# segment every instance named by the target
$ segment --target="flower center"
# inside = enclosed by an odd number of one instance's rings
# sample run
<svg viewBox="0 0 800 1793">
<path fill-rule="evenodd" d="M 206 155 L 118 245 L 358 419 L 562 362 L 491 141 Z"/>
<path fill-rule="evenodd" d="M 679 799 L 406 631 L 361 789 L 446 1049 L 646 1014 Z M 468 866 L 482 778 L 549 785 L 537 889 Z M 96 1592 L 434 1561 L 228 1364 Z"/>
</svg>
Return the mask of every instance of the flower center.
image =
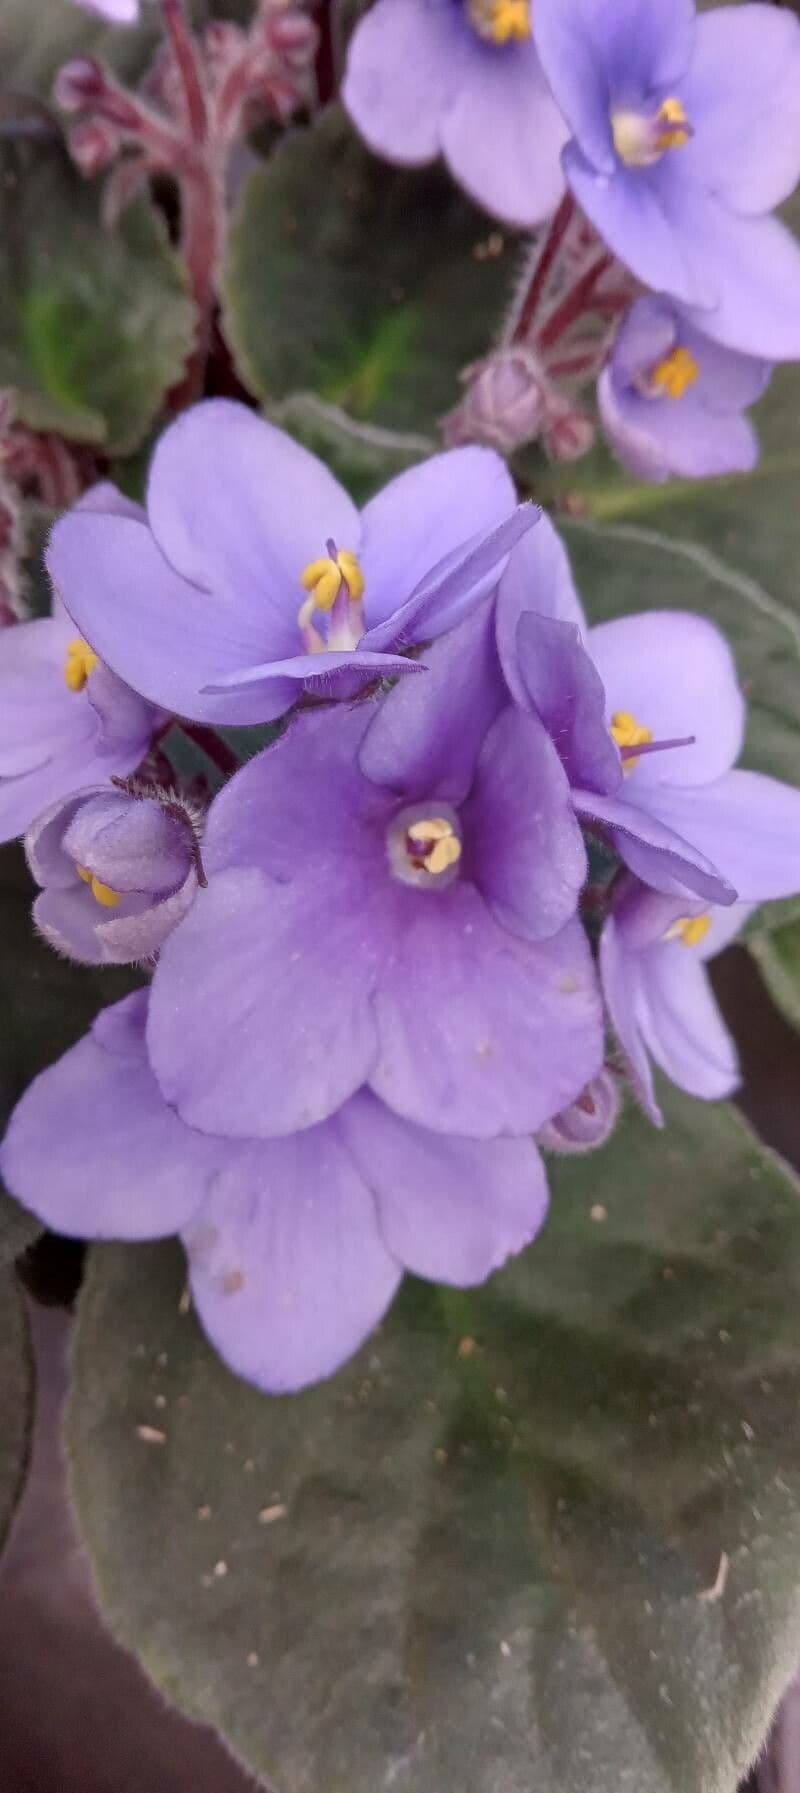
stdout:
<svg viewBox="0 0 800 1793">
<path fill-rule="evenodd" d="M 623 108 L 614 109 L 610 115 L 614 145 L 620 160 L 628 167 L 648 167 L 658 162 L 666 151 L 684 147 L 694 133 L 679 98 L 666 97 L 654 115 Z"/>
<path fill-rule="evenodd" d="M 684 946 L 691 947 L 698 946 L 706 937 L 711 927 L 711 915 L 707 911 L 695 917 L 680 917 L 675 920 L 662 936 L 665 941 L 679 940 Z"/>
<path fill-rule="evenodd" d="M 457 875 L 462 853 L 462 839 L 458 818 L 448 804 L 437 805 L 434 812 L 430 807 L 413 806 L 405 808 L 393 820 L 387 835 L 387 845 L 390 867 L 396 878 L 420 888 L 445 888 Z"/>
<path fill-rule="evenodd" d="M 64 679 L 69 690 L 78 693 L 83 690 L 92 671 L 99 663 L 99 657 L 82 638 L 75 638 L 67 644 L 66 658 L 64 668 Z"/>
<path fill-rule="evenodd" d="M 309 594 L 298 611 L 298 622 L 305 647 L 309 652 L 336 651 L 354 651 L 364 632 L 363 598 L 365 587 L 365 579 L 357 556 L 351 551 L 337 548 L 333 540 L 326 542 L 327 555 L 309 563 L 300 574 L 300 582 Z M 324 634 L 316 624 L 323 617 L 327 619 Z"/>
<path fill-rule="evenodd" d="M 680 400 L 687 390 L 697 381 L 700 370 L 698 362 L 686 347 L 678 346 L 667 356 L 654 366 L 646 380 L 646 391 L 648 395 L 660 397 L 664 396 L 671 400 Z"/>
<path fill-rule="evenodd" d="M 650 728 L 640 725 L 632 713 L 617 710 L 612 716 L 610 732 L 618 748 L 628 750 L 649 744 L 653 741 L 653 734 Z M 633 770 L 640 756 L 628 752 L 623 755 L 623 771 L 626 776 Z"/>
<path fill-rule="evenodd" d="M 121 902 L 121 893 L 117 891 L 94 876 L 89 869 L 77 863 L 76 870 L 80 878 L 90 886 L 92 894 L 98 904 L 108 908 L 115 908 Z"/>
<path fill-rule="evenodd" d="M 529 0 L 467 0 L 467 11 L 470 22 L 478 36 L 487 41 L 501 46 L 513 41 L 525 41 L 531 37 L 532 31 Z"/>
</svg>

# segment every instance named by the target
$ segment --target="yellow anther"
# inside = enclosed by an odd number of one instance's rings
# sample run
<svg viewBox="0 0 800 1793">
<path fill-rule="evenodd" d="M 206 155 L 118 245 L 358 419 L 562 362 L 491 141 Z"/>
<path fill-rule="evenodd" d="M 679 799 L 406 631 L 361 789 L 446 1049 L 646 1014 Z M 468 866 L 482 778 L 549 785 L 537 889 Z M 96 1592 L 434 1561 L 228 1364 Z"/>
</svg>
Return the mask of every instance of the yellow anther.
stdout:
<svg viewBox="0 0 800 1793">
<path fill-rule="evenodd" d="M 75 638 L 68 643 L 64 671 L 65 682 L 70 691 L 77 693 L 83 690 L 91 672 L 99 663 L 99 657 L 82 638 Z"/>
<path fill-rule="evenodd" d="M 412 846 L 419 849 L 418 853 L 411 853 L 412 861 L 417 867 L 433 875 L 441 874 L 457 863 L 461 856 L 462 846 L 450 822 L 446 818 L 434 817 L 423 819 L 410 825 L 407 831 L 408 839 Z"/>
<path fill-rule="evenodd" d="M 468 12 L 470 21 L 478 35 L 487 41 L 502 45 L 514 41 L 524 41 L 531 37 L 532 32 L 529 0 L 468 0 Z"/>
<path fill-rule="evenodd" d="M 122 894 L 109 885 L 96 878 L 89 869 L 77 863 L 75 868 L 80 878 L 91 887 L 91 892 L 96 902 L 103 907 L 114 908 L 122 901 Z"/>
<path fill-rule="evenodd" d="M 335 556 L 326 556 L 313 561 L 307 565 L 300 575 L 301 583 L 312 595 L 314 608 L 323 611 L 331 611 L 344 581 L 350 600 L 355 603 L 361 602 L 365 588 L 365 579 L 357 557 L 354 553 L 343 549 L 337 551 Z"/>
<path fill-rule="evenodd" d="M 657 143 L 661 151 L 684 147 L 690 139 L 692 133 L 686 113 L 680 100 L 673 96 L 664 100 L 657 115 Z"/>
<path fill-rule="evenodd" d="M 679 346 L 652 368 L 649 384 L 650 391 L 678 401 L 698 378 L 700 370 L 698 362 L 687 348 Z"/>
<path fill-rule="evenodd" d="M 694 947 L 700 944 L 706 937 L 711 927 L 711 916 L 707 911 L 695 917 L 679 917 L 666 931 L 663 937 L 666 940 L 678 940 L 687 947 Z"/>
<path fill-rule="evenodd" d="M 690 140 L 692 129 L 680 100 L 675 97 L 667 97 L 654 116 L 623 108 L 615 109 L 611 115 L 612 134 L 615 150 L 624 164 L 631 167 L 648 167 L 658 162 L 666 151 L 682 147 Z"/>
</svg>

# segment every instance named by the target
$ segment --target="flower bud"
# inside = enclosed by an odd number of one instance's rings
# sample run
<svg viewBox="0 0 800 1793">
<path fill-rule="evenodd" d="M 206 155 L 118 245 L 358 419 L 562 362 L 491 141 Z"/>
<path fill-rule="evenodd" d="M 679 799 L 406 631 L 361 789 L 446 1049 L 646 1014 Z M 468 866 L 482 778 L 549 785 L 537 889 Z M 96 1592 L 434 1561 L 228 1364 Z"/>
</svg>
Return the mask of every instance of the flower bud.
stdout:
<svg viewBox="0 0 800 1793">
<path fill-rule="evenodd" d="M 546 418 L 546 377 L 535 355 L 525 346 L 503 348 L 465 372 L 466 390 L 461 406 L 445 421 L 446 440 L 453 445 L 473 441 L 484 442 L 506 455 L 539 436 Z"/>
<path fill-rule="evenodd" d="M 620 1100 L 616 1077 L 605 1067 L 586 1087 L 576 1101 L 551 1120 L 537 1137 L 539 1146 L 546 1151 L 562 1154 L 584 1154 L 602 1146 L 612 1134 L 619 1114 Z"/>
<path fill-rule="evenodd" d="M 151 958 L 187 911 L 203 879 L 196 820 L 188 805 L 172 793 L 124 781 L 85 790 L 55 804 L 30 828 L 25 844 L 30 869 L 42 889 L 34 905 L 34 918 L 42 933 L 57 950 L 83 963 L 131 963 Z"/>
</svg>

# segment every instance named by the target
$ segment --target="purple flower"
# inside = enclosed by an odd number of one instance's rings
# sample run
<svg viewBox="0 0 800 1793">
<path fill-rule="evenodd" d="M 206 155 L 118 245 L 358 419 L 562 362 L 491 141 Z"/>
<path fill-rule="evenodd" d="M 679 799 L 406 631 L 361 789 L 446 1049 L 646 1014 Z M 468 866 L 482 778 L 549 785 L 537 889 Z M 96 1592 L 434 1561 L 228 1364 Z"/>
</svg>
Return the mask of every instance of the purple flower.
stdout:
<svg viewBox="0 0 800 1793">
<path fill-rule="evenodd" d="M 39 818 L 25 838 L 29 867 L 42 889 L 34 905 L 34 921 L 54 948 L 83 963 L 130 963 L 152 957 L 192 903 L 201 870 L 195 818 L 182 801 L 165 793 L 149 794 L 146 787 L 119 790 L 105 784 L 58 801 Z"/>
<path fill-rule="evenodd" d="M 719 1012 L 704 965 L 735 938 L 751 913 L 753 904 L 736 904 L 732 908 L 704 910 L 701 904 L 656 894 L 630 878 L 625 878 L 601 937 L 600 962 L 603 990 L 613 1028 L 624 1054 L 633 1087 L 644 1109 L 658 1127 L 664 1123 L 655 1095 L 650 1060 L 651 1056 L 673 1082 L 692 1095 L 709 1100 L 725 1098 L 737 1087 L 740 1079 L 737 1049 Z"/>
<path fill-rule="evenodd" d="M 301 715 L 279 742 L 242 768 L 211 806 L 203 843 L 208 886 L 164 948 L 154 980 L 148 1047 L 163 1095 L 190 1125 L 240 1136 L 278 1136 L 324 1121 L 364 1083 L 399 1115 L 434 1130 L 479 1138 L 534 1132 L 580 1093 L 603 1061 L 596 980 L 586 938 L 575 914 L 586 858 L 565 775 L 543 725 L 508 702 L 494 648 L 492 605 L 487 604 L 429 650 L 427 678 L 403 682 L 382 702 Z"/>
<path fill-rule="evenodd" d="M 73 0 L 81 7 L 113 24 L 127 25 L 136 23 L 140 15 L 139 0 Z"/>
<path fill-rule="evenodd" d="M 664 297 L 638 299 L 623 323 L 598 386 L 599 406 L 605 430 L 620 461 L 637 477 L 656 483 L 675 475 L 696 478 L 753 469 L 760 453 L 755 431 L 743 412 L 764 393 L 772 370 L 769 363 L 718 345 L 700 332 L 676 303 Z"/>
<path fill-rule="evenodd" d="M 359 512 L 322 462 L 241 404 L 215 399 L 191 409 L 166 431 L 156 450 L 148 486 L 147 517 L 90 515 L 78 508 L 55 525 L 47 565 L 68 609 L 96 652 L 138 691 L 180 715 L 214 723 L 245 724 L 269 721 L 284 713 L 306 689 L 328 696 L 352 697 L 363 683 L 420 669 L 400 651 L 452 628 L 493 586 L 513 543 L 537 520 L 533 506 L 516 507 L 512 481 L 500 457 L 475 446 L 441 454 L 399 476 Z"/>
<path fill-rule="evenodd" d="M 109 669 L 88 646 L 56 598 L 51 617 L 17 624 L 0 630 L 0 841 L 20 836 L 47 805 L 92 783 L 136 770 L 163 718 Z M 74 512 L 89 521 L 128 518 L 139 511 L 106 484 L 88 492 Z"/>
<path fill-rule="evenodd" d="M 373 150 L 396 164 L 423 164 L 442 154 L 456 179 L 478 203 L 510 225 L 530 228 L 554 213 L 565 189 L 559 155 L 569 135 L 545 82 L 533 38 L 538 0 L 378 0 L 353 32 L 342 92 L 344 102 L 360 133 Z"/>
<path fill-rule="evenodd" d="M 47 1224 L 69 1236 L 135 1240 L 181 1233 L 188 1253 L 193 1302 L 207 1334 L 233 1370 L 271 1392 L 287 1392 L 333 1373 L 383 1317 L 405 1268 L 424 1278 L 464 1286 L 478 1283 L 535 1236 L 547 1212 L 547 1187 L 541 1159 L 531 1138 L 484 1141 L 445 1136 L 400 1118 L 365 1089 L 352 1096 L 336 1115 L 287 1139 L 231 1139 L 196 1133 L 164 1102 L 148 1063 L 145 1042 L 147 993 L 142 990 L 100 1014 L 89 1035 L 31 1085 L 12 1116 L 0 1156 L 6 1184 Z M 271 1025 L 268 1003 L 262 1017 L 262 1047 L 269 1055 Z"/>
<path fill-rule="evenodd" d="M 765 4 L 720 8 L 696 17 L 692 0 L 536 0 L 536 40 L 545 74 L 573 135 L 563 154 L 564 171 L 574 195 L 615 254 L 644 283 L 694 309 L 696 324 L 718 341 L 746 353 L 782 360 L 800 357 L 800 249 L 789 231 L 769 214 L 792 193 L 800 173 L 800 26 L 796 18 Z"/>
</svg>

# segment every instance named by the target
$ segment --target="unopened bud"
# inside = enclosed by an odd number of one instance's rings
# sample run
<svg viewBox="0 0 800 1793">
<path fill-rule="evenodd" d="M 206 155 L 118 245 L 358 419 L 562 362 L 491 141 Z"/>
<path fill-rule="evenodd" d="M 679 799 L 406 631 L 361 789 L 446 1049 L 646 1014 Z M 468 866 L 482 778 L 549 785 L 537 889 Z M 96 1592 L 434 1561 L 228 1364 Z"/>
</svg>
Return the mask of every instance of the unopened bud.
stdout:
<svg viewBox="0 0 800 1793">
<path fill-rule="evenodd" d="M 106 77 L 100 64 L 93 58 L 84 57 L 75 59 L 59 68 L 55 79 L 53 93 L 55 102 L 63 112 L 73 113 L 95 105 L 104 97 L 106 86 Z"/>
<path fill-rule="evenodd" d="M 613 1131 L 619 1114 L 620 1100 L 617 1082 L 612 1072 L 604 1068 L 586 1087 L 576 1101 L 549 1122 L 537 1137 L 539 1145 L 546 1151 L 563 1154 L 583 1154 L 603 1146 Z"/>
<path fill-rule="evenodd" d="M 551 407 L 542 434 L 544 448 L 549 458 L 556 462 L 571 462 L 581 458 L 590 451 L 594 443 L 596 431 L 591 418 L 585 413 L 567 404 Z"/>
<path fill-rule="evenodd" d="M 92 178 L 106 169 L 117 153 L 119 146 L 118 134 L 113 126 L 99 122 L 82 121 L 70 131 L 68 139 L 70 154 L 80 172 L 87 178 Z"/>
<path fill-rule="evenodd" d="M 445 422 L 445 437 L 451 444 L 474 441 L 484 442 L 506 455 L 539 436 L 546 417 L 546 378 L 536 357 L 526 347 L 519 345 L 500 350 L 466 372 L 466 391 L 461 405 Z"/>
</svg>

